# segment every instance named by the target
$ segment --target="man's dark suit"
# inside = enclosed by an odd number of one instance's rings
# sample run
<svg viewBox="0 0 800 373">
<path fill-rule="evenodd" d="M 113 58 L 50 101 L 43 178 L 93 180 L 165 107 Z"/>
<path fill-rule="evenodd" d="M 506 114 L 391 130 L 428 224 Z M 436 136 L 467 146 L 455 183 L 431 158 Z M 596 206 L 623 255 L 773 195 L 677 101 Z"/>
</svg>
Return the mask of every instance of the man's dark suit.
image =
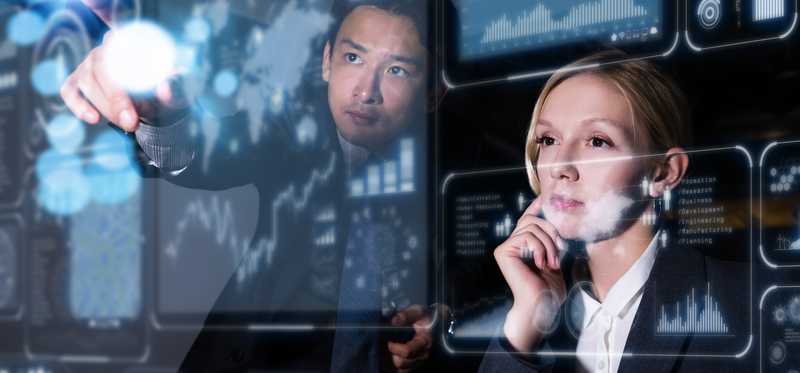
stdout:
<svg viewBox="0 0 800 373">
<path fill-rule="evenodd" d="M 215 152 L 207 165 L 202 165 L 199 151 L 188 167 L 176 175 L 161 171 L 147 164 L 148 158 L 140 151 L 144 175 L 151 177 L 159 177 L 184 187 L 208 190 L 222 190 L 248 184 L 254 184 L 259 194 L 259 219 L 251 243 L 278 236 L 268 268 L 258 271 L 242 285 L 237 280 L 234 272 L 206 318 L 205 326 L 184 358 L 181 368 L 182 372 L 239 371 L 251 368 L 266 367 L 281 369 L 323 369 L 329 362 L 333 334 L 326 331 L 247 331 L 247 324 L 278 325 L 332 325 L 335 320 L 342 258 L 342 241 L 346 237 L 344 163 L 334 125 L 329 115 L 320 115 L 316 140 L 313 146 L 299 146 L 290 121 L 270 123 L 269 133 L 263 134 L 260 142 L 254 144 L 249 141 L 247 121 L 242 113 L 224 119 L 219 137 L 239 139 L 240 149 L 234 154 L 225 150 Z M 335 225 L 337 244 L 323 252 L 315 249 L 313 225 L 315 216 L 325 209 L 333 209 L 338 217 Z M 277 212 L 277 221 L 273 222 L 273 201 L 290 188 L 294 199 L 308 195 L 303 207 L 298 209 L 290 202 Z M 325 172 L 325 180 L 319 179 L 312 191 L 303 190 L 310 180 Z M 203 139 L 200 135 L 189 144 L 196 150 L 204 149 Z M 215 325 L 234 325 L 238 330 L 218 330 Z M 250 310 L 245 312 L 219 312 L 231 309 Z M 243 261 L 239 267 L 248 265 Z"/>
<path fill-rule="evenodd" d="M 684 301 L 693 289 L 705 289 L 709 283 L 718 285 L 712 291 L 719 304 L 727 323 L 737 335 L 748 335 L 750 331 L 750 304 L 741 300 L 749 297 L 749 268 L 741 263 L 725 262 L 706 257 L 694 250 L 678 249 L 661 249 L 648 280 L 624 349 L 618 372 L 622 373 L 639 372 L 707 372 L 714 371 L 751 372 L 755 366 L 753 345 L 741 346 L 748 338 L 718 338 L 689 335 L 673 336 L 656 336 L 657 315 L 661 305 Z M 515 354 L 512 346 L 502 339 L 493 339 L 480 368 L 480 372 L 575 372 L 577 359 L 573 356 L 553 358 Z M 577 340 L 567 330 L 563 323 L 546 341 L 553 351 L 576 351 Z M 682 355 L 701 355 L 713 351 L 721 351 L 720 346 L 731 347 L 721 350 L 737 352 L 749 348 L 742 358 L 686 357 Z M 644 356 L 649 355 L 667 355 L 662 357 Z M 732 346 L 723 346 L 729 342 Z"/>
</svg>

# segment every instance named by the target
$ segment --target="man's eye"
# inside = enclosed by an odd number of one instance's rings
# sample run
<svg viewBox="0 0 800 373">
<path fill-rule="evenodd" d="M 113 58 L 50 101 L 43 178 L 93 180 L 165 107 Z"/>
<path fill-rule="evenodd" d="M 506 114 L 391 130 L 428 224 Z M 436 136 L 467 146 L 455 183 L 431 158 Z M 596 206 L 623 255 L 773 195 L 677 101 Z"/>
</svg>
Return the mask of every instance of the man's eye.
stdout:
<svg viewBox="0 0 800 373">
<path fill-rule="evenodd" d="M 403 77 L 409 76 L 409 72 L 405 69 L 400 67 L 394 66 L 389 68 L 388 73 L 392 75 Z"/>
<path fill-rule="evenodd" d="M 600 148 L 605 147 L 611 147 L 611 143 L 606 140 L 599 137 L 592 137 L 590 140 L 591 146 L 594 147 Z"/>
<path fill-rule="evenodd" d="M 541 145 L 548 146 L 554 145 L 556 143 L 555 139 L 549 136 L 540 136 L 542 137 L 537 138 L 536 142 Z"/>
<path fill-rule="evenodd" d="M 350 63 L 357 64 L 362 62 L 361 57 L 353 53 L 345 53 L 344 56 L 346 61 Z"/>
</svg>

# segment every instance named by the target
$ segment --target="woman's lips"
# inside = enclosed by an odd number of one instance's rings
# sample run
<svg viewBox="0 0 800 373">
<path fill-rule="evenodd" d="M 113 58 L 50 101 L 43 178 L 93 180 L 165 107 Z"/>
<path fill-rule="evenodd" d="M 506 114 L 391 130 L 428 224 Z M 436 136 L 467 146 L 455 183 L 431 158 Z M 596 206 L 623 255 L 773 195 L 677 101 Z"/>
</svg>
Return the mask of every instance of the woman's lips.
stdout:
<svg viewBox="0 0 800 373">
<path fill-rule="evenodd" d="M 559 195 L 553 195 L 550 199 L 550 204 L 555 208 L 561 210 L 569 210 L 576 209 L 581 207 L 585 204 L 578 200 Z"/>
</svg>

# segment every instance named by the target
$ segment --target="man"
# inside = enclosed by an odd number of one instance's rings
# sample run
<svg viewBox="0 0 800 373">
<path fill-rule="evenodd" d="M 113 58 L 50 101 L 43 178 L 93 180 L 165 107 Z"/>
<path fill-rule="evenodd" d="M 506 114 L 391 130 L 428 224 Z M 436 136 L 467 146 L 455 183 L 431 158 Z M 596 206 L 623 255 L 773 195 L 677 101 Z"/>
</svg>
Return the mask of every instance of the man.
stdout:
<svg viewBox="0 0 800 373">
<path fill-rule="evenodd" d="M 101 116 L 127 132 L 133 132 L 149 163 L 155 165 L 160 176 L 181 185 L 206 189 L 224 189 L 248 183 L 256 184 L 261 198 L 258 228 L 254 242 L 270 233 L 270 222 L 266 217 L 271 198 L 289 183 L 308 179 L 308 169 L 318 169 L 336 161 L 335 153 L 343 153 L 348 174 L 357 174 L 361 165 L 391 148 L 398 135 L 409 131 L 423 104 L 427 64 L 426 55 L 427 45 L 424 1 L 341 1 L 334 5 L 334 27 L 323 51 L 322 77 L 328 84 L 328 102 L 335 127 L 322 128 L 324 144 L 327 135 L 337 146 L 321 146 L 315 154 L 288 148 L 279 133 L 258 145 L 242 142 L 238 154 L 213 157 L 207 174 L 200 170 L 195 155 L 204 144 L 186 137 L 187 116 L 186 103 L 180 103 L 180 94 L 163 85 L 157 89 L 158 104 L 155 109 L 135 104 L 128 93 L 116 86 L 103 68 L 103 45 L 94 50 L 67 80 L 61 92 L 66 104 L 74 114 L 88 123 L 99 123 Z M 309 256 L 302 248 L 305 244 L 300 240 L 309 233 L 304 227 L 306 220 L 300 219 L 294 228 L 285 228 L 296 241 L 288 240 L 296 246 L 290 249 L 277 248 L 273 260 L 275 271 L 259 279 L 252 292 L 253 304 L 282 315 L 296 309 L 317 309 L 331 304 L 335 307 L 351 300 L 327 299 L 310 285 L 304 285 L 304 263 Z M 371 334 L 365 339 L 369 349 L 342 352 L 353 356 L 337 357 L 335 348 L 332 362 L 334 369 L 347 370 L 354 367 L 348 363 L 371 359 L 367 369 L 374 369 L 375 351 L 387 352 L 395 369 L 404 370 L 419 367 L 427 358 L 432 341 L 428 325 L 433 317 L 420 306 L 412 306 L 390 318 L 393 326 L 415 325 L 416 335 L 408 342 L 378 342 Z M 247 356 L 242 357 L 242 349 L 247 349 L 269 367 L 304 367 L 284 360 L 292 360 L 292 354 L 300 353 L 298 359 L 307 358 L 307 352 L 276 348 L 274 339 L 266 348 L 220 346 L 214 339 L 221 336 L 212 334 L 210 338 L 199 338 L 185 364 L 189 369 L 212 369 L 219 349 L 236 355 L 225 368 L 233 370 L 249 364 Z M 110 11 L 102 0 L 84 0 L 105 22 L 110 21 Z M 340 199 L 320 197 L 315 205 L 341 205 Z M 341 180 L 332 183 L 328 195 L 342 195 Z M 353 342 L 353 337 L 337 331 L 336 340 Z M 225 120 L 233 124 L 243 119 L 235 115 Z M 284 319 L 280 315 L 264 320 L 273 323 Z M 227 289 L 217 302 L 227 301 Z M 258 255 L 244 260 L 262 260 Z M 278 287 L 279 282 L 294 285 Z"/>
</svg>

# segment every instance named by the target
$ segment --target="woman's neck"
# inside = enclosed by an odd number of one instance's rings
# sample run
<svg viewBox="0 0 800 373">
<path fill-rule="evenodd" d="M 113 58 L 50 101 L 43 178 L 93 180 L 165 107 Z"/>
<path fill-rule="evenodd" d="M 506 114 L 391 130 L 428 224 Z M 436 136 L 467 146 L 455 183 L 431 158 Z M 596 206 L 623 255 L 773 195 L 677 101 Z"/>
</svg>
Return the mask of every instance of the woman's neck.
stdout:
<svg viewBox="0 0 800 373">
<path fill-rule="evenodd" d="M 610 289 L 628 270 L 642 254 L 646 250 L 654 235 L 653 227 L 645 224 L 638 218 L 635 223 L 622 233 L 610 239 L 589 244 L 586 248 L 589 256 L 589 265 L 595 294 L 600 302 L 604 300 Z M 649 207 L 645 213 L 649 213 L 653 207 Z"/>
</svg>

